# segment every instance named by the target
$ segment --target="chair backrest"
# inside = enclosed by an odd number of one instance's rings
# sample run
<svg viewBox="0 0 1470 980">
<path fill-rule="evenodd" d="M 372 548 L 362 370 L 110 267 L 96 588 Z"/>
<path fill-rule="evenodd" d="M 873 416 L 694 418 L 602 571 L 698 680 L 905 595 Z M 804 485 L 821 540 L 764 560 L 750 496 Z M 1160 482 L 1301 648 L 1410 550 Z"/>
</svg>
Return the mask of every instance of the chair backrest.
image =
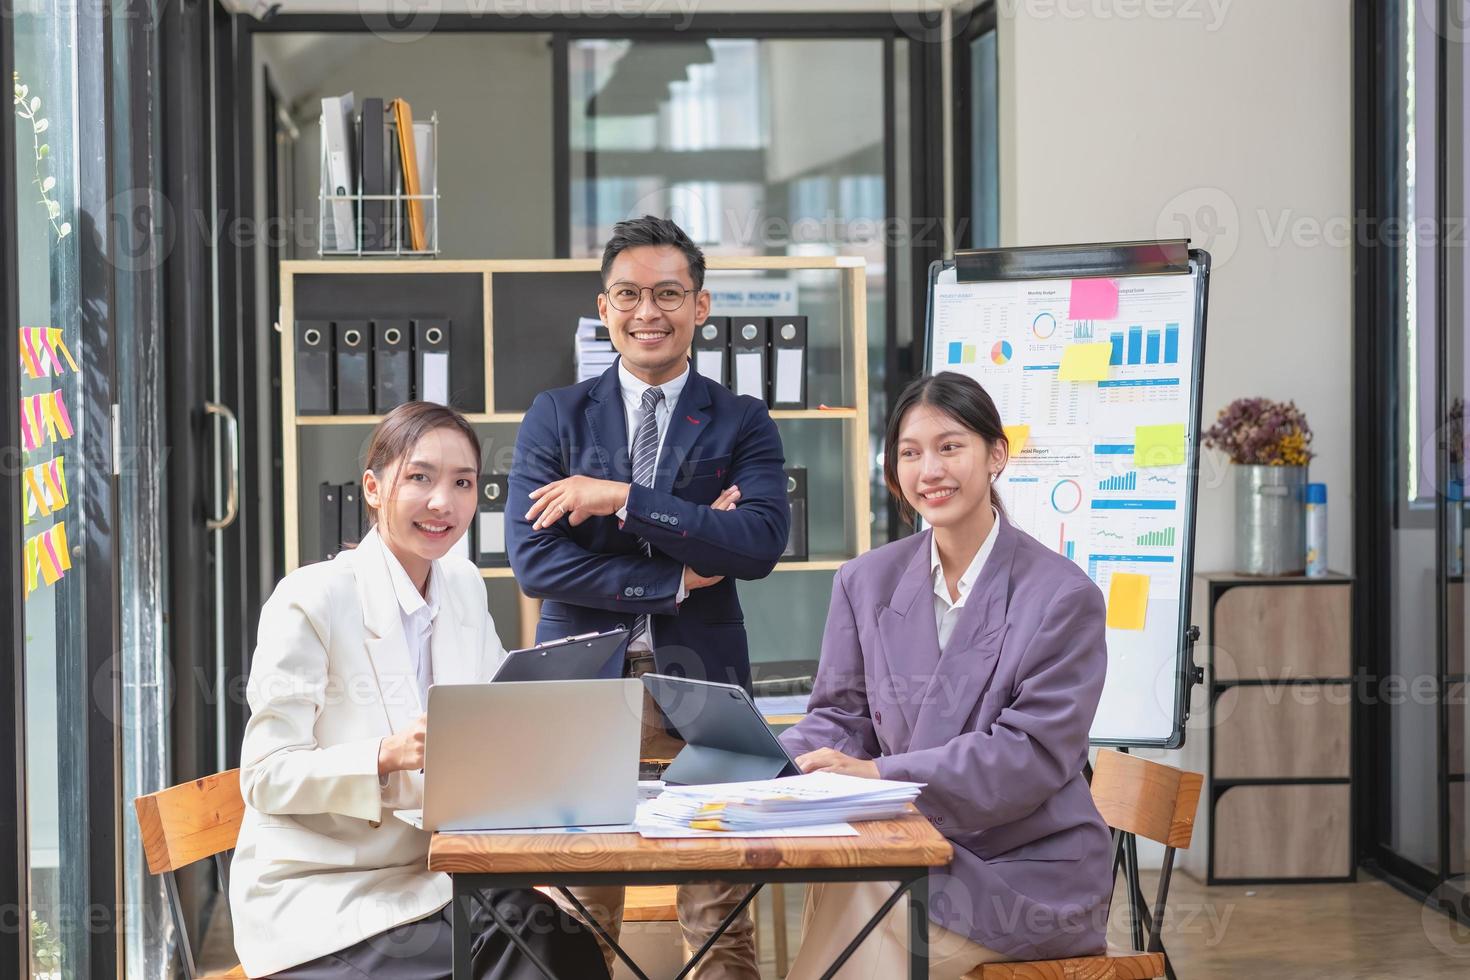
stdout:
<svg viewBox="0 0 1470 980">
<path fill-rule="evenodd" d="M 1091 790 L 1095 805 L 1110 828 L 1150 839 L 1170 847 L 1186 849 L 1190 846 L 1203 779 L 1202 775 L 1111 750 L 1100 750 L 1093 770 Z"/>
<path fill-rule="evenodd" d="M 152 874 L 163 874 L 234 848 L 243 818 L 244 808 L 238 768 L 181 784 L 135 799 L 135 807 L 149 869 Z"/>
</svg>

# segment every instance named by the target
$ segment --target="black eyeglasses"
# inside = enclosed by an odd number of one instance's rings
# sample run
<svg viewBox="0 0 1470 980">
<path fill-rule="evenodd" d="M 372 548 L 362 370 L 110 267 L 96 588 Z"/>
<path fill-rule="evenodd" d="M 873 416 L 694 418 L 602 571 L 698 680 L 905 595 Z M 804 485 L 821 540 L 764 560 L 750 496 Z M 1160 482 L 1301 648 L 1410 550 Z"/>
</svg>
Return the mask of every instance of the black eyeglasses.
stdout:
<svg viewBox="0 0 1470 980">
<path fill-rule="evenodd" d="M 650 291 L 657 306 L 665 312 L 674 312 L 682 306 L 687 296 L 697 290 L 683 288 L 679 283 L 670 281 L 659 283 L 651 287 L 642 287 L 630 282 L 620 281 L 609 286 L 604 292 L 613 308 L 621 312 L 630 312 L 636 309 L 641 301 L 643 292 Z"/>
</svg>

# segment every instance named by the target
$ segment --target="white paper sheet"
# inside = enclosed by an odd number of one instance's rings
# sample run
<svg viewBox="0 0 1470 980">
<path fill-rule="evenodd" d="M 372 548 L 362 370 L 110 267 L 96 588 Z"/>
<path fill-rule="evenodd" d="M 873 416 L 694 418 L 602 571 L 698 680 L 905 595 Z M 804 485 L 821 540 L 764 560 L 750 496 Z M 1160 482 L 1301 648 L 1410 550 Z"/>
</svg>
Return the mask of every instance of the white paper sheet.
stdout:
<svg viewBox="0 0 1470 980">
<path fill-rule="evenodd" d="M 778 348 L 776 352 L 775 393 L 775 402 L 790 403 L 801 401 L 804 372 L 804 351 L 798 348 Z"/>
</svg>

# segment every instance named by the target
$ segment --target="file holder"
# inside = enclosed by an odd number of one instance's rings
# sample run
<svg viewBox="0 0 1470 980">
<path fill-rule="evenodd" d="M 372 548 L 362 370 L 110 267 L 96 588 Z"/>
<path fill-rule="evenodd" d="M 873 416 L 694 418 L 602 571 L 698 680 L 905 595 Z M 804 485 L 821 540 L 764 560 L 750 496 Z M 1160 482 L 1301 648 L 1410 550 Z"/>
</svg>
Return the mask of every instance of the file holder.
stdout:
<svg viewBox="0 0 1470 980">
<path fill-rule="evenodd" d="M 642 678 L 645 687 L 686 744 L 663 775 L 665 783 L 691 785 L 758 780 L 800 774 L 800 770 L 770 729 L 748 693 L 741 686 L 658 674 L 645 674 Z"/>
<path fill-rule="evenodd" d="M 385 142 L 390 155 L 390 193 L 369 193 L 364 184 L 363 167 L 358 165 L 352 188 L 347 194 L 332 193 L 327 154 L 326 124 L 322 121 L 322 152 L 319 185 L 319 214 L 327 214 L 345 202 L 351 205 L 353 215 L 368 215 L 370 224 L 384 209 L 388 212 L 386 236 L 380 233 L 383 229 L 369 227 L 380 248 L 364 247 L 363 234 L 356 235 L 355 249 L 328 248 L 319 234 L 317 254 L 322 257 L 347 256 L 387 256 L 430 257 L 440 255 L 438 161 L 438 112 L 431 113 L 428 119 L 430 152 L 424 166 L 424 194 L 405 194 L 401 164 L 394 170 L 391 164 L 400 160 L 396 128 L 390 111 L 372 115 L 383 120 Z M 427 249 L 415 250 L 408 245 L 408 231 L 404 215 L 409 200 L 422 202 L 427 220 Z M 361 117 L 354 120 L 354 146 L 363 147 Z"/>
<path fill-rule="evenodd" d="M 450 405 L 450 321 L 438 319 L 421 319 L 414 321 L 414 392 L 417 400 Z"/>
<path fill-rule="evenodd" d="M 790 512 L 790 523 L 787 547 L 779 560 L 784 561 L 807 561 L 809 556 L 808 531 L 808 476 L 807 469 L 803 467 L 792 467 L 785 470 L 787 481 L 787 493 Z"/>
<path fill-rule="evenodd" d="M 767 380 L 769 349 L 769 323 L 766 317 L 732 318 L 730 326 L 732 359 L 731 369 L 731 389 L 738 395 L 748 395 L 767 403 Z"/>
<path fill-rule="evenodd" d="M 483 568 L 509 566 L 506 542 L 505 523 L 505 510 L 508 497 L 508 477 L 504 475 L 487 474 L 480 477 L 477 519 L 477 564 Z"/>
<path fill-rule="evenodd" d="M 355 481 L 341 485 L 341 516 L 339 526 L 339 538 L 341 547 L 355 546 L 360 542 L 363 531 L 363 515 L 359 486 Z"/>
<path fill-rule="evenodd" d="M 295 341 L 296 410 L 298 415 L 329 415 L 333 412 L 334 386 L 333 323 L 328 320 L 297 320 L 295 324 Z"/>
<path fill-rule="evenodd" d="M 729 356 L 730 348 L 729 317 L 712 317 L 696 327 L 693 342 L 694 366 L 697 373 L 726 387 L 730 386 Z"/>
<path fill-rule="evenodd" d="M 337 415 L 365 415 L 372 411 L 373 384 L 372 379 L 372 357 L 370 351 L 371 328 L 368 321 L 343 320 L 335 322 L 336 396 L 334 406 Z"/>
<path fill-rule="evenodd" d="M 378 320 L 373 325 L 373 355 L 374 361 L 373 412 L 381 416 L 399 405 L 412 400 L 412 370 L 411 349 L 412 323 L 408 320 Z"/>
<path fill-rule="evenodd" d="M 334 559 L 341 549 L 340 531 L 341 513 L 341 485 L 322 482 L 319 489 L 319 520 L 318 531 L 319 559 L 324 561 Z"/>
<path fill-rule="evenodd" d="M 769 398 L 768 404 L 775 409 L 804 410 L 808 407 L 806 369 L 808 330 L 807 316 L 795 315 L 771 318 L 771 352 Z"/>
</svg>

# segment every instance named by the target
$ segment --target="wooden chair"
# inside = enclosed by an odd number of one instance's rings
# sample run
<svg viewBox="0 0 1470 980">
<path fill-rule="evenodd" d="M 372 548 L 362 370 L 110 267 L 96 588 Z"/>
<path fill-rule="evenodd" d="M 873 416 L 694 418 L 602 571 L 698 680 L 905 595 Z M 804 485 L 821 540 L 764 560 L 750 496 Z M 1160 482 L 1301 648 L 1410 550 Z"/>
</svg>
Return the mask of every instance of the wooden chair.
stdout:
<svg viewBox="0 0 1470 980">
<path fill-rule="evenodd" d="M 228 892 L 229 857 L 235 845 L 243 817 L 244 807 L 238 769 L 216 774 L 136 798 L 134 802 L 149 871 L 163 877 L 189 980 L 222 980 L 247 976 L 238 965 L 222 973 L 199 974 L 176 883 L 176 870 L 213 856 L 224 890 Z"/>
<path fill-rule="evenodd" d="M 1160 937 L 1176 850 L 1190 846 L 1203 776 L 1111 750 L 1100 751 L 1090 784 L 1094 803 L 1113 833 L 1113 871 L 1131 855 L 1128 889 L 1135 943 L 1142 951 L 1109 951 L 1104 955 L 1056 960 L 983 963 L 968 973 L 964 980 L 1150 980 L 1173 975 Z M 1144 908 L 1137 880 L 1136 835 L 1162 843 L 1166 849 L 1152 915 Z"/>
</svg>

